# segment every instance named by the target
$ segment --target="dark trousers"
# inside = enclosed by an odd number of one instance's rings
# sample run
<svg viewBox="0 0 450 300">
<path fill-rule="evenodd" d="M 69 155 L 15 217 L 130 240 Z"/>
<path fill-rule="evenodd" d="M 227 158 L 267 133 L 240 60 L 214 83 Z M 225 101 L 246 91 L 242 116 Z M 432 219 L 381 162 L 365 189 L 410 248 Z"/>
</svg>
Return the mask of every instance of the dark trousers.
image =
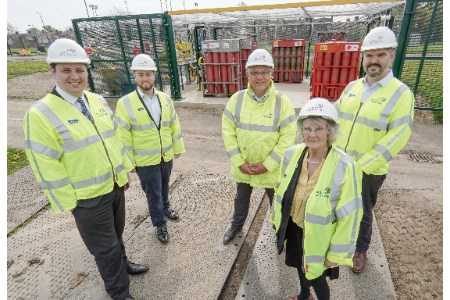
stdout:
<svg viewBox="0 0 450 300">
<path fill-rule="evenodd" d="M 146 195 L 149 209 L 150 216 L 153 226 L 158 227 L 164 226 L 166 224 L 164 210 L 170 208 L 169 196 L 169 182 L 173 164 L 173 160 L 165 163 L 162 159 L 160 164 L 136 168 L 138 176 L 140 180 L 142 188 Z"/>
<path fill-rule="evenodd" d="M 387 175 L 374 175 L 363 173 L 362 184 L 362 194 L 363 210 L 363 214 L 356 246 L 356 252 L 365 252 L 368 250 L 371 240 L 372 231 L 373 215 L 373 209 L 377 201 L 378 192 L 382 185 Z"/>
<path fill-rule="evenodd" d="M 297 269 L 301 289 L 300 293 L 297 297 L 298 300 L 308 300 L 310 293 L 310 289 L 312 286 L 319 300 L 330 300 L 330 293 L 329 286 L 326 279 L 326 272 L 317 278 L 310 280 L 307 279 L 302 267 L 303 249 L 303 229 L 299 227 L 293 222 L 290 216 L 286 231 L 286 255 L 285 262 L 287 266 L 294 267 Z"/>
<path fill-rule="evenodd" d="M 238 228 L 242 228 L 244 224 L 249 211 L 250 199 L 253 187 L 248 184 L 244 183 L 237 183 L 237 192 L 234 201 L 234 213 L 232 223 L 232 227 Z M 271 207 L 274 194 L 274 188 L 265 188 L 269 198 L 270 205 Z"/>
<path fill-rule="evenodd" d="M 122 236 L 124 230 L 125 220 L 125 204 L 124 189 L 119 187 L 115 183 L 113 191 L 105 195 L 91 199 L 78 201 L 78 206 L 72 211 L 77 227 L 84 242 L 88 250 L 94 257 L 100 273 L 105 285 L 106 290 L 113 300 L 124 300 L 129 294 L 129 287 L 130 283 L 125 264 L 126 258 L 126 254 Z M 89 203 L 95 205 L 90 207 Z"/>
</svg>

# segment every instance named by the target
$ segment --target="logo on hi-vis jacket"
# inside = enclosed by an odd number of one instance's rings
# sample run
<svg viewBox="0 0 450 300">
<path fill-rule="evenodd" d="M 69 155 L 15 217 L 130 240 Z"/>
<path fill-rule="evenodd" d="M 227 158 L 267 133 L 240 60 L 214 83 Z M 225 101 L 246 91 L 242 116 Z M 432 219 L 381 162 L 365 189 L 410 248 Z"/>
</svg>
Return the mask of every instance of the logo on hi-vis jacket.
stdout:
<svg viewBox="0 0 450 300">
<path fill-rule="evenodd" d="M 142 107 L 138 108 L 137 107 L 137 111 L 143 111 L 145 109 Z"/>
<path fill-rule="evenodd" d="M 106 109 L 102 108 L 100 109 L 99 110 L 95 112 L 97 116 L 102 117 L 109 114 L 107 113 Z"/>
<path fill-rule="evenodd" d="M 272 119 L 273 117 L 273 116 L 272 112 L 268 113 L 267 113 L 263 115 L 265 119 L 266 118 Z"/>
<path fill-rule="evenodd" d="M 331 190 L 332 189 L 328 187 L 322 190 L 318 190 L 316 191 L 316 195 L 314 196 L 319 197 L 324 197 L 329 198 Z"/>
<path fill-rule="evenodd" d="M 384 103 L 384 101 L 385 103 L 387 99 L 384 97 L 380 97 L 378 98 L 372 98 L 370 101 L 376 104 L 379 104 L 380 105 Z"/>
<path fill-rule="evenodd" d="M 68 120 L 68 123 L 71 124 L 75 124 L 79 123 L 79 119 L 71 119 L 73 120 Z"/>
</svg>

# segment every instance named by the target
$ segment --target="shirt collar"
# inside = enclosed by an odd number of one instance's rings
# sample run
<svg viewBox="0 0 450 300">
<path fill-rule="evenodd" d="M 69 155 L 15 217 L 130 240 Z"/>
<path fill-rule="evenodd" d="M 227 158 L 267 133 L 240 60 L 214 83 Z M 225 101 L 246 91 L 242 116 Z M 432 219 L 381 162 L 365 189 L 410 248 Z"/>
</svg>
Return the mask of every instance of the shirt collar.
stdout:
<svg viewBox="0 0 450 300">
<path fill-rule="evenodd" d="M 146 94 L 138 87 L 137 86 L 137 91 L 142 99 L 147 98 L 145 97 L 149 97 L 151 99 L 156 96 L 156 92 L 157 92 L 156 88 L 153 88 L 153 96 L 151 97 Z"/>
<path fill-rule="evenodd" d="M 257 100 L 262 101 L 264 101 L 268 94 L 269 90 L 268 88 L 267 90 L 263 96 L 261 97 L 257 97 L 253 90 L 252 91 L 252 95 L 254 100 L 259 101 Z"/>
<path fill-rule="evenodd" d="M 73 105 L 74 105 L 78 98 L 82 98 L 86 103 L 86 100 L 84 96 L 84 94 L 80 97 L 76 97 L 72 95 L 71 95 L 63 90 L 57 85 L 56 85 L 55 89 L 61 96 L 65 101 Z"/>
<path fill-rule="evenodd" d="M 392 70 L 390 70 L 388 74 L 383 78 L 374 84 L 373 85 L 372 87 L 376 85 L 380 85 L 383 86 L 387 85 L 390 80 L 394 77 L 393 74 Z M 367 74 L 364 79 L 364 84 L 368 86 L 367 78 Z"/>
</svg>

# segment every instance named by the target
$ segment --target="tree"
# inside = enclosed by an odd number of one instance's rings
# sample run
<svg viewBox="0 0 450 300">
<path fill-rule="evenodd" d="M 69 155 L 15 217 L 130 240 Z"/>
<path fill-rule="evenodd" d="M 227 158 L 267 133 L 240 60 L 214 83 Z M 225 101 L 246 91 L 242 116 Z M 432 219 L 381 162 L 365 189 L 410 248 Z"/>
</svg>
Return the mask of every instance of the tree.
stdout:
<svg viewBox="0 0 450 300">
<path fill-rule="evenodd" d="M 45 25 L 44 27 L 43 25 L 43 30 L 47 32 L 51 32 L 55 31 L 55 28 L 50 25 Z"/>
<path fill-rule="evenodd" d="M 37 35 L 40 31 L 39 29 L 35 27 L 32 27 L 28 29 L 27 32 L 28 34 L 33 35 Z"/>
<path fill-rule="evenodd" d="M 7 25 L 7 33 L 10 34 L 14 34 L 18 31 L 17 28 L 8 22 Z"/>
</svg>

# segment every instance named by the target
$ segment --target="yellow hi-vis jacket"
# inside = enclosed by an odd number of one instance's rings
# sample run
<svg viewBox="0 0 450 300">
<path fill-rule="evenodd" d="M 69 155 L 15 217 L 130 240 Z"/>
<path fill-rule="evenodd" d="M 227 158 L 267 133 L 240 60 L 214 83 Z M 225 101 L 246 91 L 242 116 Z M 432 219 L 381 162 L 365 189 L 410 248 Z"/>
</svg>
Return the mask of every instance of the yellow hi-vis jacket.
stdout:
<svg viewBox="0 0 450 300">
<path fill-rule="evenodd" d="M 295 112 L 289 99 L 277 92 L 272 81 L 265 99 L 261 104 L 252 98 L 253 93 L 250 84 L 247 89 L 236 93 L 229 100 L 222 116 L 222 133 L 225 147 L 231 162 L 231 174 L 236 182 L 249 184 L 254 187 L 274 188 L 278 179 L 279 166 L 283 154 L 286 149 L 294 144 L 297 130 Z M 268 172 L 257 175 L 250 175 L 242 173 L 238 167 L 245 163 L 263 163 Z"/>
<path fill-rule="evenodd" d="M 335 145 L 355 159 L 363 171 L 367 174 L 382 175 L 388 172 L 390 160 L 406 145 L 412 131 L 412 125 L 414 114 L 414 96 L 409 87 L 396 78 L 392 78 L 386 85 L 381 87 L 362 104 L 361 99 L 365 81 L 361 78 L 348 84 L 338 101 L 337 107 L 340 121 L 339 130 L 340 138 L 336 141 Z"/>
<path fill-rule="evenodd" d="M 160 102 L 161 108 L 161 113 L 160 128 L 158 128 L 153 120 L 150 116 L 144 103 L 136 90 L 120 99 L 117 104 L 115 121 L 117 125 L 117 130 L 129 153 L 137 167 L 156 165 L 160 163 L 162 157 L 166 163 L 173 159 L 174 153 L 177 154 L 185 152 L 184 143 L 181 133 L 180 124 L 172 101 L 168 95 L 157 90 L 157 96 Z"/>
<path fill-rule="evenodd" d="M 303 268 L 307 279 L 312 280 L 322 275 L 325 270 L 324 263 L 326 259 L 338 265 L 352 266 L 356 243 L 363 212 L 361 195 L 362 173 L 356 162 L 342 151 L 332 146 L 323 164 L 318 181 L 306 202 L 304 224 L 304 245 Z M 277 249 L 280 254 L 283 250 L 287 226 L 291 211 L 292 201 L 299 176 L 299 172 L 307 149 L 304 143 L 289 148 L 283 157 L 278 186 L 275 191 L 275 199 L 272 205 L 270 219 L 276 227 L 277 237 Z M 293 181 L 294 173 L 298 167 L 296 179 Z"/>
<path fill-rule="evenodd" d="M 24 117 L 23 122 L 26 154 L 31 167 L 39 183 L 50 202 L 53 210 L 57 213 L 75 208 L 78 200 L 88 199 L 107 194 L 113 190 L 114 182 L 121 186 L 127 183 L 127 173 L 135 167 L 126 151 L 125 147 L 114 131 L 113 115 L 105 100 L 98 95 L 85 91 L 85 96 L 95 123 L 95 126 L 78 110 L 69 103 L 54 94 L 50 93 L 31 107 Z"/>
</svg>

